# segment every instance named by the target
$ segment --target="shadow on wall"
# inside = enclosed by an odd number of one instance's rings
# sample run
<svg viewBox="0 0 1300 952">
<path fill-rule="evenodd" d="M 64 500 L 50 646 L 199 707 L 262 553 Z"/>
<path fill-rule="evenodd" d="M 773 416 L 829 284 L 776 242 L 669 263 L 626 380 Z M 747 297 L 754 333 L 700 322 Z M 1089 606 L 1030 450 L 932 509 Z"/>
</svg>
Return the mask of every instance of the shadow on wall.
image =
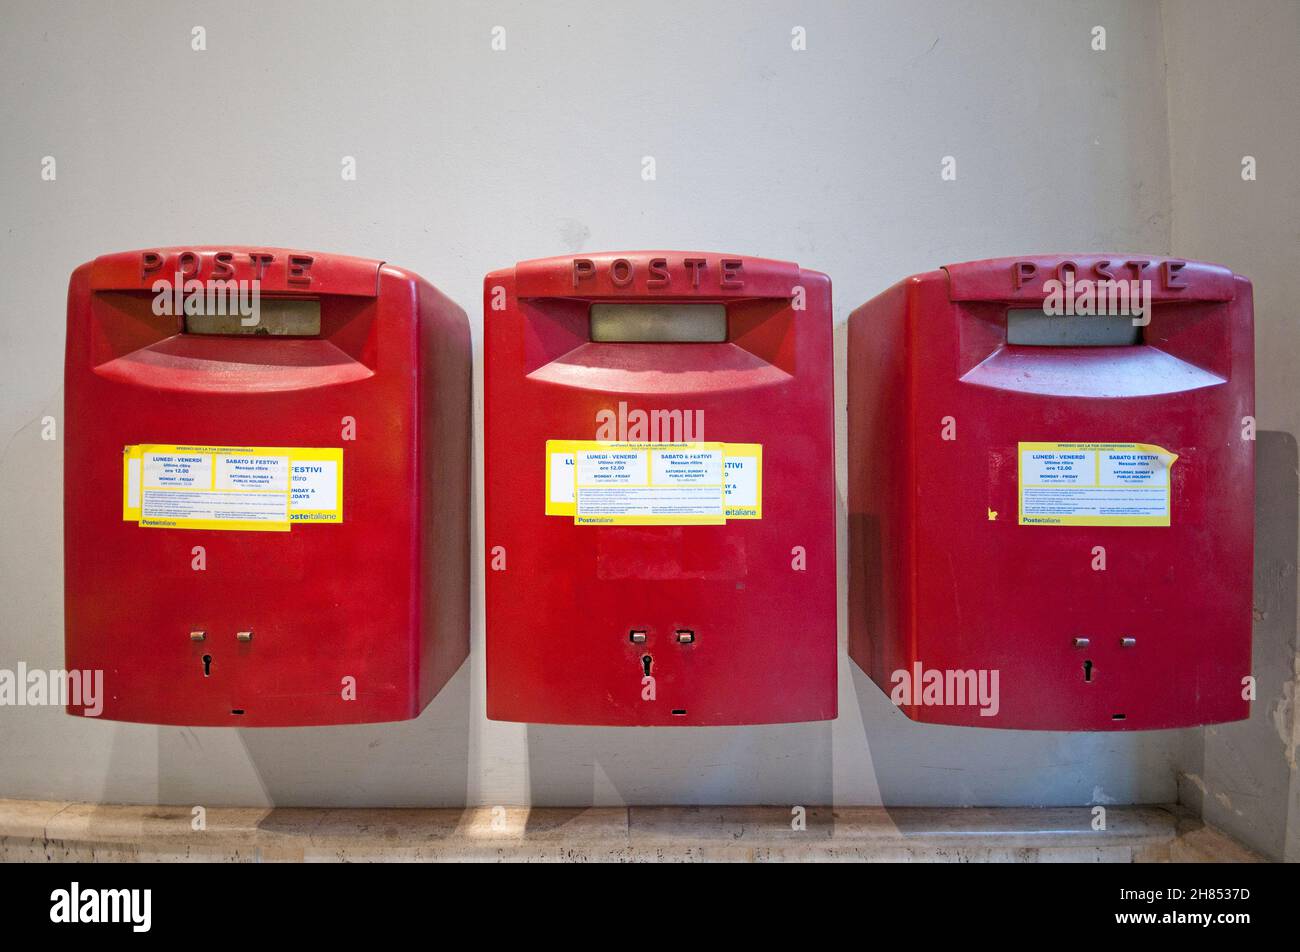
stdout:
<svg viewBox="0 0 1300 952">
<path fill-rule="evenodd" d="M 394 723 L 289 729 L 158 728 L 157 803 L 213 806 L 250 805 L 417 807 L 463 806 L 469 770 L 470 665 L 466 662 L 417 719 Z M 219 771 L 220 780 L 214 783 L 214 764 L 229 765 Z M 119 772 L 111 765 L 106 775 L 116 777 Z M 220 800 L 213 799 L 213 789 L 221 788 Z"/>
<path fill-rule="evenodd" d="M 1253 670 L 1257 680 L 1257 694 L 1247 721 L 1209 727 L 1192 738 L 1185 752 L 1179 790 L 1183 802 L 1199 810 L 1205 820 L 1274 860 L 1300 860 L 1300 818 L 1292 801 L 1297 792 L 1296 699 L 1300 645 L 1297 641 L 1297 545 L 1300 532 L 1300 477 L 1297 472 L 1300 461 L 1295 437 L 1286 432 L 1260 431 L 1256 442 L 1256 509 L 1253 610 Z"/>
<path fill-rule="evenodd" d="M 925 724 L 911 721 L 857 665 L 848 660 L 882 803 L 887 806 L 1085 806 L 1096 804 L 1137 804 L 1170 803 L 1176 799 L 1175 755 L 1186 742 L 1184 730 L 1119 733 L 1082 733 L 1005 730 Z"/>
<path fill-rule="evenodd" d="M 644 728 L 528 725 L 528 744 L 530 800 L 532 806 L 698 804 L 704 805 L 789 804 L 819 805 L 832 803 L 832 721 L 737 727 Z"/>
</svg>

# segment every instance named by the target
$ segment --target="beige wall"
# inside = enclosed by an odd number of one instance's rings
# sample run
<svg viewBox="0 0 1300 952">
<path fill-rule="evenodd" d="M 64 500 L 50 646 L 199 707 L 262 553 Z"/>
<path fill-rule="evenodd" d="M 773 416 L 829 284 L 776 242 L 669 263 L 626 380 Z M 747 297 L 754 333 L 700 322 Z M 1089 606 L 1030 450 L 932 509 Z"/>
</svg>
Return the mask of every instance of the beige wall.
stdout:
<svg viewBox="0 0 1300 952">
<path fill-rule="evenodd" d="M 843 321 L 852 308 L 902 276 L 956 260 L 1033 251 L 1104 250 L 1199 255 L 1262 276 L 1253 244 L 1217 244 L 1213 232 L 1171 243 L 1169 111 L 1186 116 L 1187 100 L 1166 93 L 1165 49 L 1208 44 L 1189 15 L 1162 26 L 1162 6 L 1153 2 L 952 2 L 699 4 L 677 0 L 638 14 L 617 3 L 153 4 L 17 5 L 0 36 L 0 276 L 0 666 L 61 664 L 61 445 L 40 440 L 40 418 L 59 414 L 66 276 L 79 263 L 105 251 L 201 241 L 278 244 L 380 257 L 421 272 L 470 311 L 481 370 L 481 275 L 518 259 L 584 250 L 678 246 L 782 257 L 828 272 L 835 281 L 839 401 L 843 405 Z M 679 731 L 592 730 L 489 723 L 484 719 L 480 572 L 472 658 L 422 718 L 406 724 L 319 730 L 194 730 L 76 721 L 50 709 L 0 708 L 0 795 L 214 804 L 705 803 L 1087 804 L 1173 800 L 1181 761 L 1200 744 L 1200 732 L 1080 735 L 958 730 L 911 724 L 843 657 L 839 721 L 823 724 Z M 1295 431 L 1294 407 L 1281 409 L 1297 337 L 1280 316 L 1288 296 L 1256 282 L 1273 328 L 1260 388 L 1264 425 Z M 1280 33 L 1250 19 L 1219 72 L 1245 60 L 1261 91 L 1294 60 Z M 1281 242 L 1291 152 L 1264 156 L 1251 199 Z M 358 181 L 340 180 L 341 156 L 357 157 Z M 942 156 L 957 157 L 957 181 L 939 181 Z M 39 180 L 43 155 L 58 159 L 57 182 Z M 488 49 L 492 26 L 507 27 L 507 51 Z M 1108 50 L 1090 50 L 1092 26 L 1107 27 Z M 807 28 L 808 50 L 791 51 L 791 27 Z M 207 28 L 207 51 L 190 50 L 192 26 Z M 643 155 L 657 158 L 657 181 L 640 179 Z M 1274 128 L 1252 149 L 1284 144 Z M 843 412 L 838 431 L 843 496 Z M 1203 78 L 1204 59 L 1183 71 Z"/>
</svg>

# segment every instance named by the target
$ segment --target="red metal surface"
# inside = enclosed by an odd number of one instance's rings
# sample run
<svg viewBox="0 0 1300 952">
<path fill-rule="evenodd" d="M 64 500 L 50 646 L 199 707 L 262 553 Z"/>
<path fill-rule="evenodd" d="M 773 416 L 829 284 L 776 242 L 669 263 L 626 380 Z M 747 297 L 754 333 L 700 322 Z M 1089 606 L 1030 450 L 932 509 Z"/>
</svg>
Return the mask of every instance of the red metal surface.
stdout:
<svg viewBox="0 0 1300 952">
<path fill-rule="evenodd" d="M 686 252 L 646 251 L 531 260 L 485 278 L 485 376 L 487 705 L 492 719 L 592 725 L 707 725 L 805 721 L 834 718 L 836 630 L 833 454 L 831 296 L 827 276 L 778 261 Z M 632 409 L 702 410 L 705 440 L 763 444 L 763 519 L 690 526 L 584 526 L 544 512 L 545 446 L 547 439 L 595 439 L 596 414 L 624 402 Z M 589 340 L 588 311 L 593 301 L 718 302 L 727 305 L 728 337 L 725 343 L 596 343 Z M 650 656 L 656 699 L 643 701 L 643 657 Z M 678 644 L 673 635 L 681 627 L 697 633 L 693 644 Z M 806 570 L 792 570 L 795 546 L 806 551 Z M 798 285 L 806 292 L 806 310 L 790 306 Z M 631 643 L 631 629 L 645 629 L 645 644 Z"/>
<path fill-rule="evenodd" d="M 1166 728 L 1236 720 L 1249 715 L 1241 680 L 1250 674 L 1254 443 L 1242 438 L 1243 418 L 1253 414 L 1253 344 L 1251 283 L 1220 267 L 1153 256 L 1075 255 L 970 262 L 907 278 L 854 312 L 849 323 L 849 397 L 850 657 L 889 694 L 897 671 L 999 670 L 998 715 L 981 717 L 978 706 L 904 705 L 907 715 L 921 721 L 989 727 L 1077 730 Z M 1171 469 L 1171 526 L 1018 526 L 1017 443 L 1021 441 L 1145 442 L 1162 446 L 1180 457 Z M 1007 306 L 1041 306 L 1044 280 L 1062 273 L 1062 261 L 1074 262 L 1078 277 L 1149 278 L 1155 305 L 1139 346 L 1081 348 L 1012 346 L 1005 339 Z M 956 439 L 942 439 L 943 418 L 954 418 Z M 1093 570 L 1096 546 L 1106 549 L 1106 570 Z M 1092 661 L 1092 681 L 1084 681 L 1083 662 Z M 1074 637 L 1089 638 L 1087 649 L 1075 648 Z"/>
<path fill-rule="evenodd" d="M 414 718 L 452 675 L 468 653 L 468 466 L 470 419 L 470 342 L 465 313 L 417 275 L 370 260 L 278 248 L 221 247 L 112 253 L 81 266 L 70 278 L 65 376 L 65 577 L 66 653 L 68 669 L 103 669 L 106 719 L 185 725 L 280 726 L 370 722 Z M 343 523 L 295 525 L 288 533 L 145 528 L 122 519 L 122 447 L 144 443 L 343 448 Z M 260 280 L 263 296 L 319 298 L 322 334 L 313 338 L 223 337 L 182 334 L 180 319 L 153 315 L 151 286 L 158 278 L 172 279 L 178 269 L 198 279 Z M 194 546 L 205 547 L 206 571 L 192 569 Z M 355 419 L 355 440 L 343 440 L 344 417 Z M 344 678 L 355 678 L 355 700 L 344 700 Z M 250 630 L 253 640 L 239 643 L 235 633 Z"/>
</svg>

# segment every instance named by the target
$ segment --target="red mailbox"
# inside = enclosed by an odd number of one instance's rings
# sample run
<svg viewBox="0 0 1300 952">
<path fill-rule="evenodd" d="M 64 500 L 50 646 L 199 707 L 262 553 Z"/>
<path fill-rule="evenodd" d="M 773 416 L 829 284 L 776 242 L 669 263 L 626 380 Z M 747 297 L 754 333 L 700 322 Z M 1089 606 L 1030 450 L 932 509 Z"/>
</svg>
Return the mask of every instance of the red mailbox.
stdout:
<svg viewBox="0 0 1300 952">
<path fill-rule="evenodd" d="M 1066 730 L 1123 730 L 1178 727 L 1243 719 L 1249 711 L 1253 521 L 1253 345 L 1251 284 L 1220 266 L 1152 256 L 1086 254 L 968 262 L 906 279 L 852 313 L 849 330 L 850 655 L 914 720 L 974 726 Z"/>
<path fill-rule="evenodd" d="M 530 260 L 485 279 L 485 398 L 487 702 L 491 719 L 591 725 L 719 725 L 821 720 L 836 716 L 836 635 L 831 296 L 827 276 L 783 262 L 714 254 L 648 251 Z"/>
<path fill-rule="evenodd" d="M 148 250 L 102 256 L 74 271 L 69 288 L 65 386 L 65 577 L 66 653 L 68 669 L 103 671 L 103 711 L 70 704 L 68 712 L 117 720 L 208 726 L 289 726 L 388 721 L 415 717 L 456 670 L 468 652 L 468 470 L 471 355 L 466 314 L 420 277 L 377 261 L 281 249 L 221 246 Z"/>
</svg>

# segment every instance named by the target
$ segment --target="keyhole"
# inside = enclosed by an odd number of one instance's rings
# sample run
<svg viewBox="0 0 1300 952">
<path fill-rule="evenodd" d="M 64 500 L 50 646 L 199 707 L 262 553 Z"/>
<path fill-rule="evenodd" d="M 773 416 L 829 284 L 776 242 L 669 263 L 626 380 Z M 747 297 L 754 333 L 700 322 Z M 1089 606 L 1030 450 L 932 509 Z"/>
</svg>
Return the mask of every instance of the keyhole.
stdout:
<svg viewBox="0 0 1300 952">
<path fill-rule="evenodd" d="M 648 655 L 643 656 L 641 660 L 645 676 L 651 676 L 652 656 Z"/>
<path fill-rule="evenodd" d="M 1084 681 L 1087 683 L 1092 683 L 1093 663 L 1090 659 L 1083 662 L 1084 676 Z"/>
<path fill-rule="evenodd" d="M 212 659 L 211 655 L 206 654 L 202 656 L 204 675 L 206 677 L 210 676 L 210 671 Z"/>
</svg>

